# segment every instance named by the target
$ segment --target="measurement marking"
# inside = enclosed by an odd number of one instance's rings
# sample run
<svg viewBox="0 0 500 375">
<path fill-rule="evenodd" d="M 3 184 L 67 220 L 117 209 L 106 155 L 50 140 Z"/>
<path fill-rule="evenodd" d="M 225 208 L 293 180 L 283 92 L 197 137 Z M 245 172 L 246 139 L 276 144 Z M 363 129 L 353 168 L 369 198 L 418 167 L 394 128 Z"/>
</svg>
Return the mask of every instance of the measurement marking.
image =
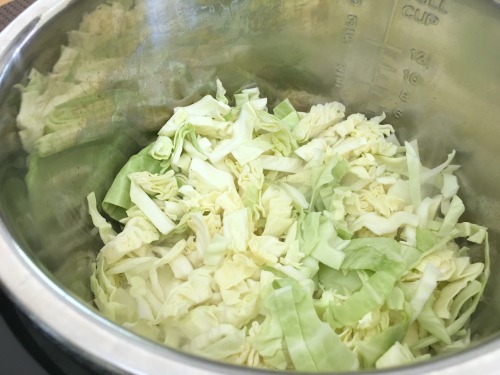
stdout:
<svg viewBox="0 0 500 375">
<path fill-rule="evenodd" d="M 398 69 L 388 63 L 384 62 L 383 62 L 379 64 L 379 70 L 383 70 L 388 71 L 391 73 L 397 73 Z"/>
<path fill-rule="evenodd" d="M 395 17 L 399 1 L 400 0 L 395 0 L 393 4 L 393 9 L 392 7 L 391 15 L 387 24 L 386 27 L 384 34 L 384 38 L 383 43 L 384 41 L 384 46 L 388 46 L 389 31 L 392 25 L 392 23 Z"/>
<path fill-rule="evenodd" d="M 372 86 L 372 94 L 376 96 L 383 97 L 384 97 L 387 95 L 388 89 L 384 87 L 379 84 L 376 84 Z"/>
<path fill-rule="evenodd" d="M 336 80 L 335 81 L 335 87 L 338 88 L 342 88 L 344 83 L 345 75 L 345 64 L 341 63 L 337 64 L 336 63 L 335 76 Z"/>
<path fill-rule="evenodd" d="M 399 14 L 401 0 L 393 0 L 389 21 L 386 25 L 382 38 L 376 40 L 367 38 L 367 42 L 374 46 L 379 48 L 378 65 L 373 73 L 372 79 L 370 84 L 369 95 L 372 99 L 371 107 L 374 108 L 376 113 L 381 111 L 392 114 L 394 118 L 399 119 L 403 117 L 404 107 L 398 107 L 389 109 L 381 103 L 384 103 L 390 107 L 399 105 L 403 106 L 410 100 L 411 92 L 407 90 L 402 90 L 398 91 L 401 69 L 398 68 L 401 60 L 405 56 L 406 52 L 405 46 L 399 47 L 389 42 L 392 36 L 392 24 L 394 20 Z M 388 104 L 387 100 L 395 96 L 399 101 L 396 103 Z M 413 85 L 417 83 L 418 79 L 415 82 L 415 75 L 408 79 Z"/>
<path fill-rule="evenodd" d="M 411 53 L 411 59 L 417 62 L 418 64 L 423 66 L 427 66 L 429 61 L 429 56 L 427 52 L 413 48 L 412 47 L 410 51 Z"/>
<path fill-rule="evenodd" d="M 388 57 L 394 60 L 396 60 L 403 51 L 400 49 L 396 47 L 391 45 L 386 42 L 386 44 L 383 49 L 383 55 Z"/>
<path fill-rule="evenodd" d="M 421 79 L 420 75 L 418 73 L 414 72 L 412 72 L 408 69 L 404 69 L 403 74 L 403 79 L 413 85 L 416 85 Z"/>
<path fill-rule="evenodd" d="M 343 43 L 346 45 L 351 44 L 353 40 L 356 30 L 358 22 L 358 19 L 356 15 L 349 14 L 346 19 L 345 23 Z"/>
<path fill-rule="evenodd" d="M 445 15 L 449 12 L 445 9 L 445 4 L 446 0 L 417 0 L 417 2 L 421 4 L 426 6 L 431 9 L 437 11 L 443 15 Z"/>
<path fill-rule="evenodd" d="M 386 81 L 387 77 L 386 73 L 392 74 L 398 72 L 387 60 L 391 61 L 396 61 L 399 56 L 402 52 L 402 50 L 388 42 L 390 33 L 390 29 L 397 12 L 399 0 L 394 0 L 389 20 L 384 31 L 383 38 L 381 42 L 370 39 L 366 40 L 371 44 L 380 48 L 380 52 L 378 58 L 379 64 L 372 77 L 370 85 L 370 94 L 380 96 L 380 88 L 382 88 L 379 81 Z M 388 89 L 383 89 L 386 94 Z"/>
<path fill-rule="evenodd" d="M 409 94 L 407 90 L 404 89 L 400 91 L 399 97 L 400 101 L 407 103 L 405 102 L 407 102 L 409 98 Z"/>
<path fill-rule="evenodd" d="M 403 52 L 403 50 L 399 48 L 392 44 L 391 44 L 386 41 L 384 42 L 380 42 L 375 40 L 371 38 L 366 38 L 366 41 L 373 46 L 381 48 L 382 52 L 386 55 L 396 58 Z"/>
<path fill-rule="evenodd" d="M 438 16 L 433 13 L 426 11 L 422 10 L 422 9 L 409 4 L 403 6 L 402 11 L 403 16 L 425 26 L 436 25 L 438 24 L 440 20 Z"/>
<path fill-rule="evenodd" d="M 388 112 L 387 109 L 387 107 L 383 105 L 370 104 L 367 108 L 366 112 L 367 114 L 371 114 L 378 115 L 383 112 Z"/>
</svg>

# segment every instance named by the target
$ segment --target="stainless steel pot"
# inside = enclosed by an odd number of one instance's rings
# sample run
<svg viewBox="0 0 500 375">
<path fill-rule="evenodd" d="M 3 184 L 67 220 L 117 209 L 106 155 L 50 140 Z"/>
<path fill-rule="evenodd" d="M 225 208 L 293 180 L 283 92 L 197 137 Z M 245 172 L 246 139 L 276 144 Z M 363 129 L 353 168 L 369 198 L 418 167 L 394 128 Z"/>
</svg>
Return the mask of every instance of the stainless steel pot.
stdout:
<svg viewBox="0 0 500 375">
<path fill-rule="evenodd" d="M 58 57 L 69 30 L 76 30 L 84 12 L 95 8 L 97 1 L 39 0 L 0 34 L 0 279 L 2 287 L 25 315 L 61 346 L 79 358 L 112 373 L 155 374 L 256 374 L 265 372 L 219 364 L 171 350 L 134 335 L 99 316 L 92 306 L 88 282 L 91 261 L 99 247 L 91 237 L 83 199 L 91 188 L 104 191 L 121 165 L 147 138 L 174 106 L 192 100 L 209 88 L 209 82 L 217 74 L 233 92 L 250 80 L 256 80 L 271 98 L 289 96 L 299 105 L 305 106 L 326 98 L 344 102 L 350 112 L 373 114 L 385 111 L 402 138 L 419 138 L 425 161 L 442 158 L 446 151 L 455 148 L 462 166 L 462 196 L 470 208 L 466 216 L 489 227 L 493 255 L 493 273 L 486 296 L 472 322 L 472 328 L 479 338 L 467 350 L 422 363 L 377 373 L 412 374 L 464 374 L 476 371 L 485 374 L 500 373 L 500 293 L 496 259 L 500 227 L 500 170 L 495 164 L 499 157 L 500 121 L 500 2 L 496 0 L 231 0 L 172 0 L 151 4 L 151 46 L 160 53 L 168 49 L 167 63 L 189 74 L 189 85 L 173 78 L 169 86 L 156 87 L 148 75 L 137 75 L 144 61 L 138 52 L 128 61 L 136 79 L 140 76 L 147 82 L 146 91 L 163 95 L 167 100 L 162 104 L 165 111 L 151 120 L 139 106 L 130 105 L 125 114 L 136 121 L 108 128 L 97 137 L 86 139 L 83 146 L 60 149 L 68 155 L 64 163 L 53 165 L 48 154 L 38 173 L 28 174 L 28 181 L 40 187 L 34 192 L 27 192 L 25 184 L 26 156 L 19 141 L 16 120 L 20 92 L 13 85 L 24 80 L 31 67 L 48 72 Z M 122 154 L 109 154 L 107 146 L 120 133 L 136 129 Z M 107 174 L 95 175 L 94 171 L 104 163 Z M 127 40 L 116 38 L 117 49 Z"/>
</svg>

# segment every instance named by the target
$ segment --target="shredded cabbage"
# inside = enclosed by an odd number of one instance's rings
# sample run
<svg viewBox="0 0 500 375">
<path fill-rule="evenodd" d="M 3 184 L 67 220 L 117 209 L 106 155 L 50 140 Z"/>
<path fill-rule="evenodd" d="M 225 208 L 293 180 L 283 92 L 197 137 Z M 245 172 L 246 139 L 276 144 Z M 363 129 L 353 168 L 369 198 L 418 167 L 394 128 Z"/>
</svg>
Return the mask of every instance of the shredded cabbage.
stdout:
<svg viewBox="0 0 500 375">
<path fill-rule="evenodd" d="M 159 132 L 157 140 L 130 159 L 117 176 L 100 207 L 119 225 L 112 227 L 100 212 L 93 192 L 88 197 L 90 215 L 105 246 L 98 255 L 91 283 L 96 305 L 106 317 L 152 340 L 216 360 L 263 368 L 308 371 L 343 371 L 404 365 L 470 343 L 469 318 L 480 301 L 489 273 L 488 229 L 477 224 L 459 221 L 466 208 L 458 195 L 458 182 L 451 164 L 455 151 L 435 169 L 422 166 L 416 141 L 399 144 L 390 125 L 382 123 L 384 115 L 370 119 L 359 113 L 345 117 L 345 107 L 338 102 L 314 105 L 308 113 L 296 111 L 289 99 L 282 102 L 270 113 L 257 87 L 241 91 L 231 103 L 221 82 L 217 81 L 217 93 L 185 107 L 178 107 Z M 472 260 L 468 252 L 472 247 L 483 247 L 483 261 Z M 28 144 L 38 130 L 27 125 L 24 140 Z"/>
</svg>

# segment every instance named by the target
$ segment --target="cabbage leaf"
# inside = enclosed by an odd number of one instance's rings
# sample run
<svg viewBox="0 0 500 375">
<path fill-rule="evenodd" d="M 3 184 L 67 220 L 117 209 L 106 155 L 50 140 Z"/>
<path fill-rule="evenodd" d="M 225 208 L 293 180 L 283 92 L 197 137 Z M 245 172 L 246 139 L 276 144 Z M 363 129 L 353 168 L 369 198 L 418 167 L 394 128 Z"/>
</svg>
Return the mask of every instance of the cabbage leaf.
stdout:
<svg viewBox="0 0 500 375">
<path fill-rule="evenodd" d="M 232 107 L 221 82 L 216 80 L 217 94 L 205 96 L 188 106 L 176 108 L 154 142 L 132 157 L 117 175 L 101 205 L 112 220 L 119 220 L 119 232 L 100 213 L 95 194 L 88 195 L 89 213 L 103 243 L 91 281 L 96 304 L 105 315 L 137 333 L 182 350 L 226 362 L 270 369 L 329 372 L 394 367 L 429 358 L 432 354 L 461 348 L 470 340 L 469 321 L 482 296 L 489 273 L 488 229 L 478 224 L 460 221 L 466 207 L 458 195 L 457 166 L 451 165 L 455 152 L 433 169 L 422 165 L 416 141 L 400 143 L 382 115 L 369 119 L 358 113 L 344 118 L 345 106 L 336 102 L 316 105 L 307 113 L 296 111 L 290 100 L 282 100 L 271 112 L 256 86 L 236 93 Z M 484 259 L 470 257 L 470 248 L 484 249 Z"/>
</svg>

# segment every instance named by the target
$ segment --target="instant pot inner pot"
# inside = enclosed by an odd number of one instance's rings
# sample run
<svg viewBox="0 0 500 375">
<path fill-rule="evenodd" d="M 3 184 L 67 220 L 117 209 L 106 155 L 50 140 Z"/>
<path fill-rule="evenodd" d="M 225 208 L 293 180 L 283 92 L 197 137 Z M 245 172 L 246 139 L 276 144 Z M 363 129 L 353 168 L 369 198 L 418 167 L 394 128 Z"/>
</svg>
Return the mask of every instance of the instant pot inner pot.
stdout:
<svg viewBox="0 0 500 375">
<path fill-rule="evenodd" d="M 488 227 L 491 245 L 492 269 L 496 268 L 500 226 L 500 170 L 495 164 L 500 154 L 499 104 L 500 82 L 500 8 L 495 1 L 361 0 L 227 1 L 197 0 L 193 1 L 160 1 L 150 4 L 148 36 L 137 46 L 128 45 L 130 35 L 119 19 L 103 20 L 102 27 L 117 33 L 111 44 L 98 46 L 103 54 L 123 53 L 129 55 L 124 66 L 101 65 L 82 73 L 82 85 L 107 74 L 109 83 L 130 91 L 131 96 L 112 118 L 91 113 L 72 142 L 60 145 L 57 151 L 45 150 L 45 155 L 29 158 L 22 148 L 16 125 L 21 90 L 14 84 L 25 83 L 31 68 L 48 73 L 70 38 L 84 38 L 76 32 L 83 13 L 95 7 L 95 2 L 76 2 L 40 27 L 36 20 L 7 49 L 3 57 L 0 93 L 0 211 L 2 219 L 24 252 L 65 291 L 89 306 L 92 300 L 89 286 L 91 265 L 100 246 L 91 225 L 85 198 L 90 191 L 95 191 L 99 200 L 110 185 L 114 176 L 132 154 L 148 143 L 177 106 L 185 105 L 214 90 L 214 77 L 220 78 L 230 94 L 255 82 L 272 105 L 287 97 L 300 109 L 305 110 L 313 104 L 334 100 L 345 103 L 348 113 L 362 112 L 368 115 L 387 113 L 386 122 L 393 125 L 400 139 L 418 139 L 424 164 L 436 165 L 444 161 L 449 150 L 456 149 L 461 183 L 460 195 L 467 205 L 466 219 Z M 472 321 L 472 328 L 481 338 L 493 338 L 500 329 L 500 308 L 499 273 L 493 271 L 486 295 Z M 158 103 L 155 109 L 141 107 L 137 94 L 157 96 Z M 166 81 L 157 81 L 160 71 L 169 73 Z"/>
</svg>

